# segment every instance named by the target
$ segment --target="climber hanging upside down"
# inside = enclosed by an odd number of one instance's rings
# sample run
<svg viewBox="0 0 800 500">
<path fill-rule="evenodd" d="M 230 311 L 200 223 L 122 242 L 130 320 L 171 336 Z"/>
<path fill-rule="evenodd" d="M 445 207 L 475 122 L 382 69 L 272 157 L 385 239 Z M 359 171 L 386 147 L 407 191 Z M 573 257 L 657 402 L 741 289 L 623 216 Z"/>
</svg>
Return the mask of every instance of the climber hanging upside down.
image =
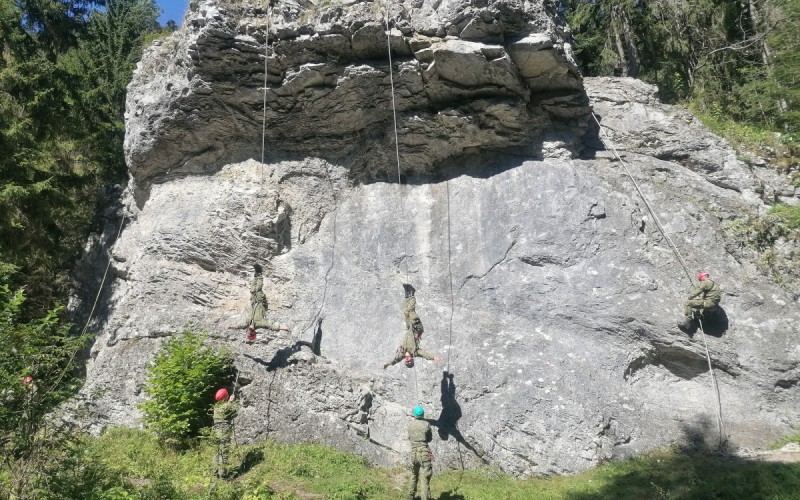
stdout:
<svg viewBox="0 0 800 500">
<path fill-rule="evenodd" d="M 429 352 L 424 350 L 420 347 L 421 337 L 424 330 L 422 323 L 415 310 L 416 304 L 415 291 L 414 287 L 409 284 L 404 284 L 405 296 L 403 307 L 406 327 L 406 332 L 403 340 L 398 348 L 394 357 L 383 365 L 384 369 L 403 360 L 408 367 L 413 366 L 414 357 L 420 357 L 437 362 L 441 361 L 441 358 Z"/>
<path fill-rule="evenodd" d="M 254 276 L 250 286 L 250 310 L 248 315 L 238 324 L 229 326 L 228 329 L 248 328 L 248 340 L 255 340 L 256 328 L 265 328 L 274 331 L 289 331 L 288 327 L 279 325 L 266 320 L 267 300 L 263 290 L 263 270 L 260 264 L 253 264 L 254 270 Z"/>
</svg>

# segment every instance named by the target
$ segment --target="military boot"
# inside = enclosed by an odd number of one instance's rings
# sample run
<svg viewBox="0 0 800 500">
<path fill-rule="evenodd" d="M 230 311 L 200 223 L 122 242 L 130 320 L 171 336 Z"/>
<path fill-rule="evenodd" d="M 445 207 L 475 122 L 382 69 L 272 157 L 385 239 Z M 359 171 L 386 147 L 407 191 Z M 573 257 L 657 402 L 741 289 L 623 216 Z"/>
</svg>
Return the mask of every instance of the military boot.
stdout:
<svg viewBox="0 0 800 500">
<path fill-rule="evenodd" d="M 410 284 L 403 284 L 405 294 L 405 298 L 413 297 L 415 294 L 415 288 Z"/>
<path fill-rule="evenodd" d="M 677 326 L 680 330 L 684 332 L 684 333 L 691 334 L 693 329 L 694 323 L 693 321 L 687 318 L 681 321 L 677 322 Z"/>
</svg>

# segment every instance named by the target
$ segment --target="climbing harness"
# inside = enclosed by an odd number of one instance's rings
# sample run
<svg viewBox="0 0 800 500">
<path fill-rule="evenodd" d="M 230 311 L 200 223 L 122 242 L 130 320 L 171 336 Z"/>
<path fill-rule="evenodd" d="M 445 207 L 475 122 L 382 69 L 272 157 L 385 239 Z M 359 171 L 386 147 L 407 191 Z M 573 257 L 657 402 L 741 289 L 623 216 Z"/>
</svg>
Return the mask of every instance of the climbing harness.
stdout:
<svg viewBox="0 0 800 500">
<path fill-rule="evenodd" d="M 603 139 L 602 135 L 598 135 L 605 148 L 610 148 L 623 167 L 626 173 L 633 183 L 638 193 L 644 202 L 656 225 L 662 235 L 669 244 L 690 283 L 692 283 L 692 276 L 679 250 L 667 233 L 648 200 L 639 186 L 626 164 L 612 144 Z M 717 401 L 717 418 L 719 437 L 719 445 L 721 449 L 725 440 L 722 413 L 721 397 L 718 383 L 712 363 L 705 332 L 703 327 L 702 320 L 698 320 L 702 336 L 709 369 Z M 592 112 L 592 117 L 597 125 L 600 134 L 605 134 L 603 128 L 594 112 Z"/>
</svg>

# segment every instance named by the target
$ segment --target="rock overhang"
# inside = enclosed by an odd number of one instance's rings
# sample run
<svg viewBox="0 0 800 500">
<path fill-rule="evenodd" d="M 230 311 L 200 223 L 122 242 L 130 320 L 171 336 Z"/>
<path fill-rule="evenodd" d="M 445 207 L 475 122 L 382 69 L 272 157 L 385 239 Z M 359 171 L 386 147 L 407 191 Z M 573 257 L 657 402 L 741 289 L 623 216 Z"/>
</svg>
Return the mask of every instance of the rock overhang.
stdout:
<svg viewBox="0 0 800 500">
<path fill-rule="evenodd" d="M 433 174 L 445 161 L 477 151 L 511 152 L 537 158 L 546 155 L 541 146 L 544 137 L 558 136 L 565 149 L 578 152 L 589 110 L 580 75 L 567 42 L 563 24 L 538 2 L 493 1 L 479 8 L 462 1 L 393 3 L 388 7 L 374 2 L 335 2 L 323 5 L 281 2 L 268 11 L 250 2 L 205 1 L 191 3 L 183 28 L 146 50 L 127 92 L 125 155 L 142 203 L 150 184 L 183 175 L 214 172 L 228 163 L 262 156 L 262 139 L 269 158 L 321 157 L 348 167 L 356 180 L 383 179 L 394 171 L 394 111 L 404 171 L 413 174 Z M 269 15 L 269 47 L 263 44 Z"/>
</svg>

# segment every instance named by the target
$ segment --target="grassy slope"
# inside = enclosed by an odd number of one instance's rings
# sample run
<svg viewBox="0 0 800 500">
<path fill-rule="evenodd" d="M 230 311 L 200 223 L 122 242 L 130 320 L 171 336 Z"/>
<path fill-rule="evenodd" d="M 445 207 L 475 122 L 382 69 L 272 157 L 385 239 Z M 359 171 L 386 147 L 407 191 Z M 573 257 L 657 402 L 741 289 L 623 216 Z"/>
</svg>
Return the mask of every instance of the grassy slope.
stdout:
<svg viewBox="0 0 800 500">
<path fill-rule="evenodd" d="M 406 477 L 404 470 L 369 467 L 361 458 L 318 445 L 282 445 L 269 441 L 238 449 L 231 462 L 244 464 L 236 478 L 229 482 L 216 484 L 211 479 L 213 448 L 206 444 L 182 453 L 164 450 L 153 437 L 142 431 L 118 428 L 100 438 L 89 440 L 81 453 L 84 469 L 93 471 L 85 487 L 86 498 L 121 499 L 137 498 L 248 499 L 280 498 L 285 499 L 403 499 Z M 600 499 L 800 499 L 800 464 L 769 463 L 667 451 L 661 451 L 631 460 L 611 463 L 579 475 L 536 479 L 518 480 L 492 470 L 454 471 L 434 476 L 432 486 L 433 498 L 478 500 L 513 499 L 564 499 L 577 500 Z"/>
</svg>

